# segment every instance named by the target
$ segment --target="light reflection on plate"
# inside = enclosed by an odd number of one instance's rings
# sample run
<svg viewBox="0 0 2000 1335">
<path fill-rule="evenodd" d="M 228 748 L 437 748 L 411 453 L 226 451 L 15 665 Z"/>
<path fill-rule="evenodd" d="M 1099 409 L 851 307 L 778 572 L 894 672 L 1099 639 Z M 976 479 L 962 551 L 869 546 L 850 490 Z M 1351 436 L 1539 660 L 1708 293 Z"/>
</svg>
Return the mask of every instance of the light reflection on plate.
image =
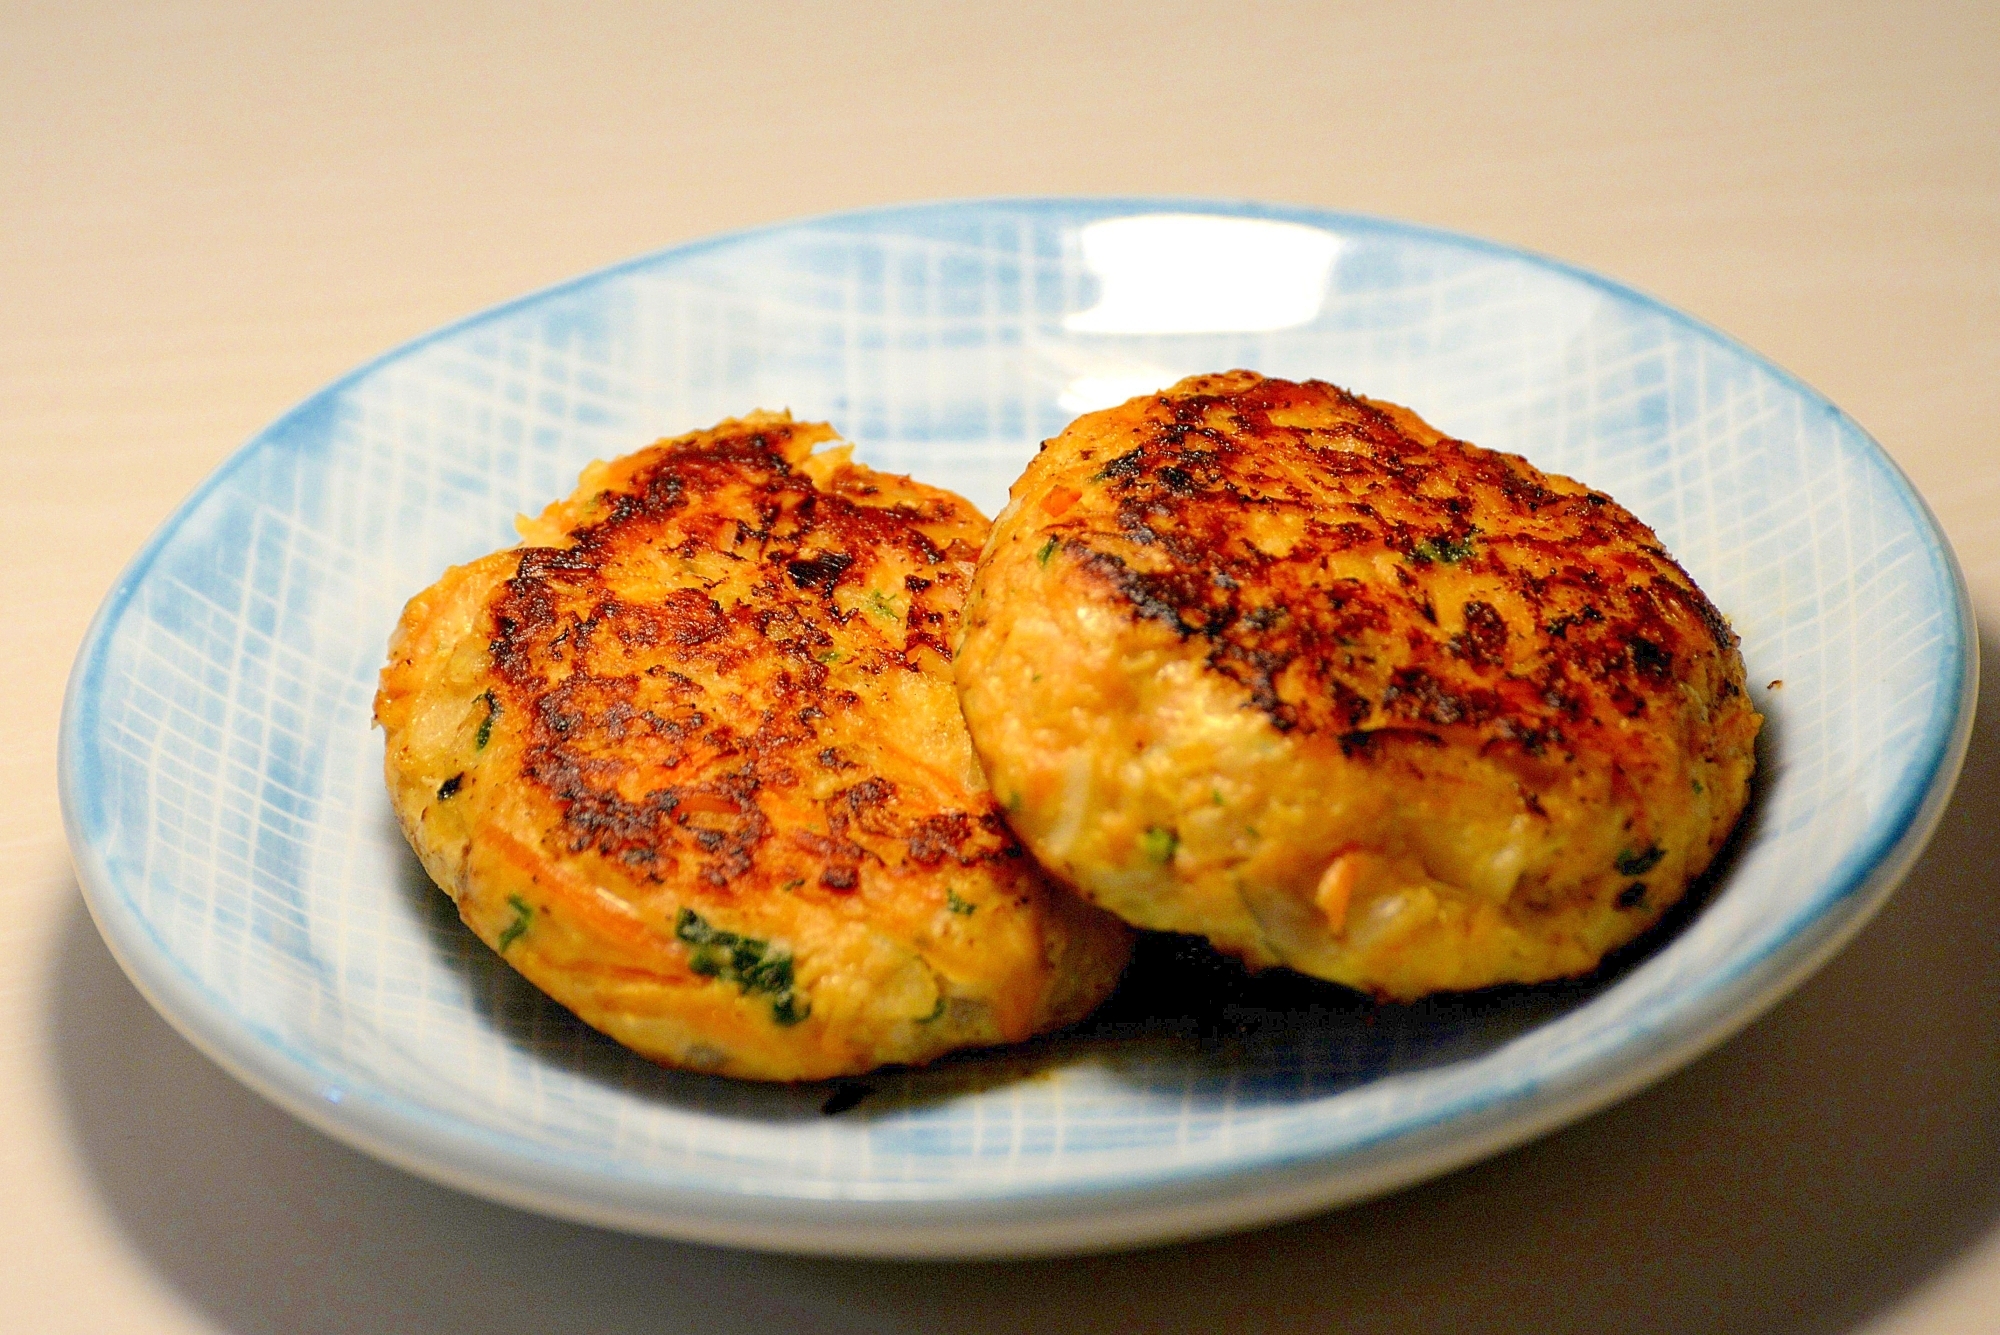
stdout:
<svg viewBox="0 0 2000 1335">
<path fill-rule="evenodd" d="M 1341 236 L 1323 228 L 1276 220 L 1183 213 L 1146 213 L 1085 223 L 1076 235 L 1085 270 L 1099 283 L 1099 297 L 1091 307 L 1063 316 L 1062 327 L 1071 333 L 1151 335 L 1274 331 L 1308 325 L 1322 310 L 1329 274 L 1341 247 Z"/>
</svg>

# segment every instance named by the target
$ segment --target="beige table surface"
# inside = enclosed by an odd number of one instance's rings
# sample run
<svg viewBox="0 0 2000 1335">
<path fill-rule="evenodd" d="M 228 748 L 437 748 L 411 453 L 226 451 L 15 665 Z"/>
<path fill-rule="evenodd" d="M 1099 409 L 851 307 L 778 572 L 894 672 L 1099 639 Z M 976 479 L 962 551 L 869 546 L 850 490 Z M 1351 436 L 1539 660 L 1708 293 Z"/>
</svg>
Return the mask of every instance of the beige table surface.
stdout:
<svg viewBox="0 0 2000 1335">
<path fill-rule="evenodd" d="M 1622 278 L 1735 334 L 1827 393 L 1875 433 L 1934 505 L 1969 574 L 1998 680 L 2000 631 L 2000 5 L 1446 6 L 1422 4 L 782 5 L 698 4 L 201 4 L 0 5 L 0 481 L 7 517 L 0 778 L 0 1330 L 101 1332 L 1100 1331 L 2000 1332 L 2000 687 L 1989 685 L 1963 783 L 1930 852 L 1882 915 L 1814 981 L 1724 1048 L 1644 1095 L 1518 1152 L 1378 1203 L 1256 1234 L 1123 1256 L 1015 1265 L 890 1265 L 773 1258 L 637 1239 L 544 1220 L 438 1189 L 334 1145 L 235 1085 L 154 1017 L 100 945 L 71 876 L 53 788 L 56 718 L 66 670 L 89 615 L 121 566 L 184 493 L 263 423 L 352 364 L 448 319 L 604 263 L 723 228 L 884 201 L 1010 193 L 1171 193 L 1268 198 L 1393 215 L 1512 241 Z"/>
</svg>

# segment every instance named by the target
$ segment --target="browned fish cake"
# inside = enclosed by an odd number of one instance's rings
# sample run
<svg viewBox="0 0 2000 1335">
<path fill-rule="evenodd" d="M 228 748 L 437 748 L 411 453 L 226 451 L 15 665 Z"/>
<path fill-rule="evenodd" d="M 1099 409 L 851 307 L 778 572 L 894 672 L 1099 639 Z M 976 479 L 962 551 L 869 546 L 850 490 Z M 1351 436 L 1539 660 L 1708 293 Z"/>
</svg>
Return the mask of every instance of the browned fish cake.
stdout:
<svg viewBox="0 0 2000 1335">
<path fill-rule="evenodd" d="M 955 1048 L 1010 1042 L 1079 1019 L 1111 991 L 1130 953 L 1129 929 L 1047 881 L 1005 827 L 974 759 L 951 684 L 949 649 L 986 522 L 956 495 L 850 463 L 847 447 L 811 454 L 831 428 L 760 413 L 586 469 L 577 493 L 521 527 L 528 544 L 451 570 L 405 609 L 376 700 L 392 801 L 411 844 L 473 930 L 525 976 L 589 1023 L 647 1056 L 677 1066 L 761 1079 L 810 1079 L 928 1060 Z"/>
<path fill-rule="evenodd" d="M 1142 926 L 1201 934 L 1255 966 L 1281 964 L 1393 998 L 1579 974 L 1657 920 L 1709 863 L 1744 808 L 1760 718 L 1747 701 L 1735 635 L 1647 527 L 1607 496 L 1508 456 L 1444 437 L 1406 410 L 1316 382 L 1297 384 L 1240 372 L 1199 377 L 1075 422 L 1031 463 L 989 538 L 966 614 L 955 675 L 976 748 L 1014 826 L 1042 862 L 1095 902 Z"/>
</svg>

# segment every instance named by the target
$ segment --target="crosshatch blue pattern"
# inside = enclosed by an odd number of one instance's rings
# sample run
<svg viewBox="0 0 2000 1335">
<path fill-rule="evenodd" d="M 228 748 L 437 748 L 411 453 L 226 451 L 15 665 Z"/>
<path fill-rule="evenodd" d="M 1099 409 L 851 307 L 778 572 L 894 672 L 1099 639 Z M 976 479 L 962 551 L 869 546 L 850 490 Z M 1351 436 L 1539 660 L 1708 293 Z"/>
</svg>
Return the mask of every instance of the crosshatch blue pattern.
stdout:
<svg viewBox="0 0 2000 1335">
<path fill-rule="evenodd" d="M 1920 802 L 1949 777 L 1973 649 L 1950 557 L 1919 501 L 1862 432 L 1808 390 L 1723 338 L 1613 284 L 1482 243 L 1368 219 L 1253 206 L 1117 201 L 1028 201 L 915 206 L 798 223 L 665 252 L 515 304 L 424 339 L 331 386 L 258 437 L 197 494 L 135 563 L 103 611 L 77 667 L 64 732 L 65 799 L 85 887 L 106 937 L 142 986 L 199 1044 L 324 1126 L 364 1109 L 377 1143 L 403 1127 L 447 1176 L 502 1179 L 517 1162 L 644 1203 L 647 1189 L 761 1193 L 810 1200 L 1034 1200 L 1070 1192 L 1211 1182 L 1278 1163 L 1319 1162 L 1437 1134 L 1460 1118 L 1531 1115 L 1544 1090 L 1615 1076 L 1622 1055 L 1718 1020 L 1711 999 L 1831 933 L 1887 888 L 1869 876 L 1914 827 Z M 961 490 L 992 513 L 1027 457 L 1077 411 L 1199 371 L 1235 366 L 1324 379 L 1411 405 L 1444 429 L 1606 488 L 1649 521 L 1736 623 L 1770 729 L 1752 826 L 1712 898 L 1671 940 L 1599 984 L 1371 1012 L 1365 1005 L 1282 1017 L 1224 1040 L 1141 1024 L 1056 1037 L 1023 1049 L 880 1078 L 862 1109 L 821 1117 L 826 1088 L 757 1088 L 659 1070 L 625 1054 L 534 993 L 465 932 L 403 845 L 386 802 L 368 709 L 387 634 L 405 598 L 457 563 L 512 540 L 511 518 L 568 491 L 583 463 L 759 406 L 833 421 L 872 463 Z M 1105 295 L 1078 242 L 1090 223 L 1148 213 L 1234 219 L 1319 228 L 1339 243 L 1310 322 L 1249 331 L 1081 333 L 1064 322 Z"/>
</svg>

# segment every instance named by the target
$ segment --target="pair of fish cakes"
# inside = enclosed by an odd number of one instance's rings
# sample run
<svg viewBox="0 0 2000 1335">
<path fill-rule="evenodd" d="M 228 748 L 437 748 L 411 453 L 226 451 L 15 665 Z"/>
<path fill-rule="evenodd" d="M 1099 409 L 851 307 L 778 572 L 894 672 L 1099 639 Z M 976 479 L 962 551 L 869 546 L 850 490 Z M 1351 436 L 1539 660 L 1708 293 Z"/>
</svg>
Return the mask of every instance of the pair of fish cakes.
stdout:
<svg viewBox="0 0 2000 1335">
<path fill-rule="evenodd" d="M 829 428 L 760 413 L 589 468 L 575 494 L 522 525 L 524 545 L 451 570 L 404 611 L 377 698 L 392 802 L 412 846 L 476 933 L 551 997 L 640 1054 L 676 1066 L 762 1080 L 817 1079 L 1017 1040 L 1080 1020 L 1115 988 L 1138 927 L 1199 934 L 1254 967 L 1282 965 L 1390 998 L 1581 974 L 1653 923 L 1705 868 L 1744 808 L 1758 726 L 1729 627 L 1643 524 L 1601 493 L 1438 433 L 1409 412 L 1332 388 L 1236 372 L 1198 378 L 1079 420 L 1041 449 L 992 528 L 958 496 L 854 464 Z"/>
</svg>

